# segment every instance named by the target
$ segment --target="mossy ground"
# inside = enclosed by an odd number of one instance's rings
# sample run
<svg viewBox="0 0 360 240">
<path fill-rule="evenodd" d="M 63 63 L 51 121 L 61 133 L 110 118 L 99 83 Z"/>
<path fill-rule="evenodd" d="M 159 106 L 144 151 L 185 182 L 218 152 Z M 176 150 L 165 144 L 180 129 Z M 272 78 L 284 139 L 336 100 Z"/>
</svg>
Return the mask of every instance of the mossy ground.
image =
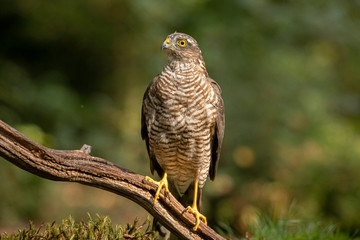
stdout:
<svg viewBox="0 0 360 240">
<path fill-rule="evenodd" d="M 31 221 L 29 228 L 18 230 L 18 233 L 11 234 L 1 233 L 0 240 L 19 240 L 17 239 L 26 240 L 56 240 L 69 239 L 73 240 L 92 239 L 144 239 L 149 240 L 156 239 L 156 233 L 152 230 L 150 217 L 144 223 L 140 224 L 136 218 L 132 224 L 127 224 L 123 226 L 117 225 L 113 226 L 111 220 L 107 217 L 103 217 L 98 215 L 94 218 L 89 215 L 87 221 L 81 221 L 77 224 L 72 217 L 62 220 L 61 224 L 52 223 L 44 224 L 40 226 L 35 226 Z"/>
<path fill-rule="evenodd" d="M 71 240 L 79 240 L 122 239 L 153 240 L 157 239 L 157 233 L 152 230 L 152 222 L 150 217 L 144 222 L 140 224 L 136 218 L 133 223 L 124 225 L 113 225 L 109 218 L 98 215 L 94 218 L 88 215 L 88 220 L 76 223 L 72 217 L 62 220 L 61 224 L 51 223 L 35 226 L 31 221 L 28 228 L 19 230 L 13 234 L 0 233 L 0 240 L 59 240 Z M 225 224 L 220 224 L 215 230 L 227 239 L 240 240 L 346 240 L 355 239 L 360 240 L 360 238 L 352 237 L 348 234 L 339 231 L 335 225 L 329 224 L 314 220 L 294 220 L 284 219 L 275 221 L 268 217 L 259 217 L 257 223 L 249 227 L 249 232 L 241 236 L 233 231 L 229 225 Z"/>
</svg>

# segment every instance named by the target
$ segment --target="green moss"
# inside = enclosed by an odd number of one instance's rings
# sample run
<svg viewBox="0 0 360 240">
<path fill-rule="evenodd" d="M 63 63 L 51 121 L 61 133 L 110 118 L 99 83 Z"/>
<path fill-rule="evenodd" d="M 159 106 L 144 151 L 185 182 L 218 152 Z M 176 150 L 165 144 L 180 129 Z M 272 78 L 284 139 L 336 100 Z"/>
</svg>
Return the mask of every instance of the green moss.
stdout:
<svg viewBox="0 0 360 240">
<path fill-rule="evenodd" d="M 97 215 L 96 218 L 92 218 L 89 213 L 87 221 L 81 221 L 77 224 L 71 216 L 67 219 L 62 220 L 61 224 L 56 224 L 55 222 L 46 224 L 39 226 L 35 226 L 31 221 L 29 228 L 19 230 L 18 233 L 9 235 L 5 234 L 0 234 L 0 240 L 13 240 L 17 239 L 26 240 L 42 240 L 44 239 L 49 240 L 68 239 L 70 240 L 87 239 L 145 239 L 149 240 L 156 239 L 156 233 L 151 230 L 151 222 L 149 217 L 143 224 L 139 224 L 136 218 L 132 224 L 129 223 L 123 226 L 117 225 L 113 226 L 111 221 L 108 217 L 104 217 Z"/>
<path fill-rule="evenodd" d="M 62 220 L 61 224 L 52 223 L 44 224 L 40 226 L 35 226 L 31 221 L 29 228 L 19 230 L 18 233 L 9 235 L 5 234 L 0 234 L 0 240 L 80 240 L 84 239 L 89 240 L 105 240 L 120 239 L 143 240 L 153 240 L 157 239 L 157 233 L 152 230 L 150 216 L 144 223 L 140 224 L 136 218 L 132 224 L 120 225 L 113 226 L 111 220 L 107 217 L 97 215 L 95 218 L 92 218 L 89 213 L 87 221 L 80 221 L 77 224 L 71 216 L 67 219 Z M 242 240 L 336 240 L 348 240 L 353 239 L 360 240 L 360 238 L 354 238 L 338 230 L 336 226 L 332 224 L 326 224 L 322 222 L 314 220 L 298 220 L 290 219 L 274 220 L 269 217 L 261 216 L 255 224 L 249 227 L 249 231 L 244 237 L 240 237 L 228 224 L 220 224 L 215 230 L 227 239 Z"/>
</svg>

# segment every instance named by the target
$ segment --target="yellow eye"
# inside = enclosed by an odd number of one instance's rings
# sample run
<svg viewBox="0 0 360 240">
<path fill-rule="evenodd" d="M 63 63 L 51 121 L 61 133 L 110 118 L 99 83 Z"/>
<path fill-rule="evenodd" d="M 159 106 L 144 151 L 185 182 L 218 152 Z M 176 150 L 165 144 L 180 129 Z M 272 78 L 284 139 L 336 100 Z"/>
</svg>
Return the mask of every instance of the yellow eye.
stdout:
<svg viewBox="0 0 360 240">
<path fill-rule="evenodd" d="M 187 43 L 185 39 L 181 39 L 177 41 L 177 43 L 180 47 L 184 47 L 188 44 Z"/>
</svg>

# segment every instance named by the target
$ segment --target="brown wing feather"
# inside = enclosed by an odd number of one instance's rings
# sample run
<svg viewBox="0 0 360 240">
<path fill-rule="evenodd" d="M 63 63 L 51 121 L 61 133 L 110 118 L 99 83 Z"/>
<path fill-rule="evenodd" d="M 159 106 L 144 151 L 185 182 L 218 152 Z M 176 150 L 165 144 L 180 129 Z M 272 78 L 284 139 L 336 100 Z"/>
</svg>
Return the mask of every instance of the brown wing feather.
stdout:
<svg viewBox="0 0 360 240">
<path fill-rule="evenodd" d="M 150 165 L 151 173 L 153 174 L 155 169 L 156 171 L 160 177 L 162 177 L 164 173 L 164 171 L 159 164 L 155 156 L 153 153 L 149 144 L 148 128 L 146 119 L 145 106 L 144 107 L 145 101 L 149 96 L 149 92 L 154 81 L 156 81 L 158 77 L 155 77 L 151 83 L 150 83 L 145 92 L 143 98 L 142 108 L 141 115 L 141 135 L 143 140 L 145 140 L 146 145 L 149 158 L 150 158 Z"/>
<path fill-rule="evenodd" d="M 217 106 L 216 104 L 217 112 L 217 116 L 215 120 L 214 129 L 213 128 L 211 139 L 212 139 L 211 154 L 211 162 L 209 171 L 210 179 L 213 180 L 215 179 L 216 172 L 218 165 L 219 162 L 221 149 L 224 133 L 225 124 L 224 105 L 223 99 L 221 97 L 221 89 L 219 85 L 213 79 L 209 78 L 208 78 L 212 85 L 216 93 L 219 100 Z"/>
</svg>

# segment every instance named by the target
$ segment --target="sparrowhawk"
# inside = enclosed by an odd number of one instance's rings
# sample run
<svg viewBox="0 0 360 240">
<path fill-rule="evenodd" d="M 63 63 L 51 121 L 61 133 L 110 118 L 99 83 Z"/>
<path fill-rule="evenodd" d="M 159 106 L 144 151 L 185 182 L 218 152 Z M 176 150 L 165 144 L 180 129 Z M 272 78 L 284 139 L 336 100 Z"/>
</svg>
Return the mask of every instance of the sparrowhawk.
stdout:
<svg viewBox="0 0 360 240">
<path fill-rule="evenodd" d="M 201 220 L 206 224 L 206 217 L 201 214 L 201 203 L 202 189 L 208 176 L 214 180 L 219 160 L 221 147 L 223 139 L 225 119 L 224 114 L 224 106 L 219 85 L 208 75 L 201 51 L 196 40 L 187 34 L 176 32 L 167 36 L 161 47 L 167 51 L 168 61 L 160 74 L 154 78 L 147 88 L 143 98 L 141 125 L 141 134 L 146 143 L 150 163 L 151 173 L 155 170 L 162 179 L 157 182 L 148 177 L 146 179 L 157 184 L 158 188 L 154 198 L 154 204 L 159 197 L 161 188 L 165 187 L 165 195 L 169 190 L 183 205 L 187 206 L 186 211 L 191 212 L 196 218 L 194 229 L 196 231 Z"/>
</svg>

